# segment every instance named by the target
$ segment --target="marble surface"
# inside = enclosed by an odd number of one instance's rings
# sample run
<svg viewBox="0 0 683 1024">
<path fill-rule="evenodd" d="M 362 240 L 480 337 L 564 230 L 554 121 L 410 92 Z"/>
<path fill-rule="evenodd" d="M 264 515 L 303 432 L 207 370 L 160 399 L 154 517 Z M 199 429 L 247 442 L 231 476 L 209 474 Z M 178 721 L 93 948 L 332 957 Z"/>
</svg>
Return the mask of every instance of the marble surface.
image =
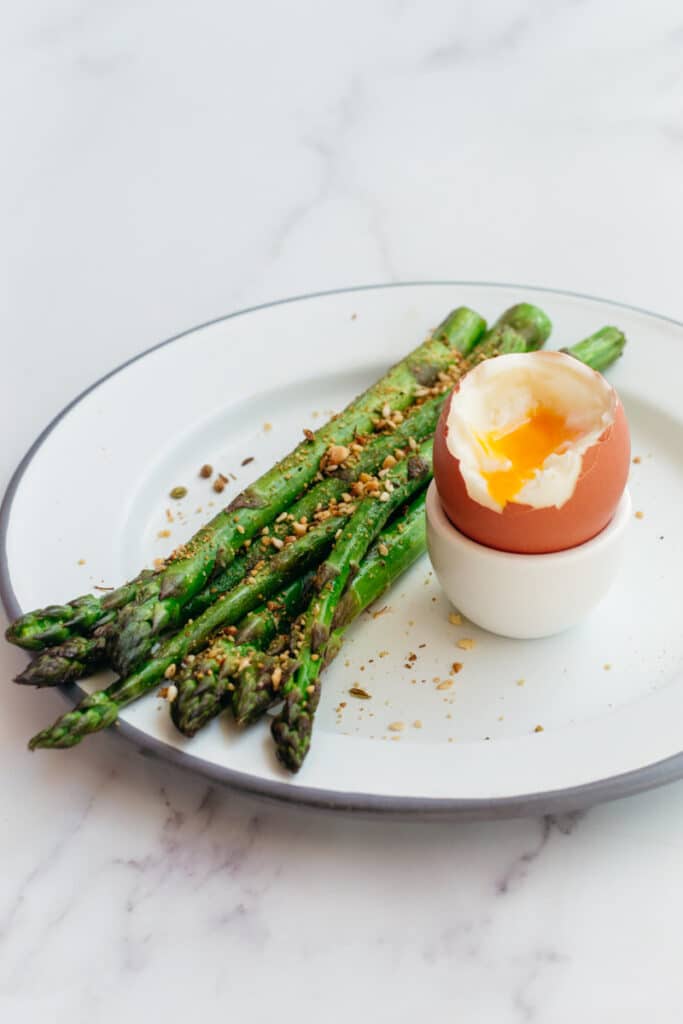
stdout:
<svg viewBox="0 0 683 1024">
<path fill-rule="evenodd" d="M 438 278 L 515 281 L 563 287 L 626 301 L 683 319 L 680 281 L 683 161 L 683 16 L 676 0 L 569 0 L 474 2 L 371 0 L 230 3 L 166 0 L 36 0 L 3 11 L 0 191 L 0 352 L 0 491 L 33 437 L 72 395 L 105 371 L 161 338 L 233 309 L 292 294 L 359 283 Z M 27 755 L 24 739 L 61 707 L 59 697 L 4 687 L 0 730 L 0 1018 L 10 1023 L 188 1019 L 191 1013 L 239 1020 L 462 1019 L 470 1022 L 679 1021 L 682 995 L 678 926 L 682 915 L 683 783 L 594 810 L 581 817 L 462 825 L 401 823 L 299 811 L 250 800 L 142 757 L 110 735 L 63 755 Z M 23 662 L 17 651 L 0 649 L 0 669 L 7 680 Z"/>
</svg>

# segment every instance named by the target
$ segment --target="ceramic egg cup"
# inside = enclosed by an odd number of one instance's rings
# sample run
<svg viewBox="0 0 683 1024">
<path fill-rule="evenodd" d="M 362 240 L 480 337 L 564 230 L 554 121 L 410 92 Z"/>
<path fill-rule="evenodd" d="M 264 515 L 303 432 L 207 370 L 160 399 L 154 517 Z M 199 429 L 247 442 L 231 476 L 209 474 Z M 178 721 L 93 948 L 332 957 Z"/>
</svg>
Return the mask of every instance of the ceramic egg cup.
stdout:
<svg viewBox="0 0 683 1024">
<path fill-rule="evenodd" d="M 624 492 L 611 521 L 596 537 L 573 548 L 549 554 L 519 554 L 500 551 L 477 543 L 459 532 L 446 516 L 433 480 L 428 491 L 426 504 L 428 549 L 431 561 L 442 588 L 455 607 L 473 623 L 487 630 L 507 637 L 523 639 L 540 638 L 564 631 L 584 619 L 606 594 L 617 576 L 622 558 L 626 529 L 631 517 L 631 501 L 628 489 Z"/>
</svg>

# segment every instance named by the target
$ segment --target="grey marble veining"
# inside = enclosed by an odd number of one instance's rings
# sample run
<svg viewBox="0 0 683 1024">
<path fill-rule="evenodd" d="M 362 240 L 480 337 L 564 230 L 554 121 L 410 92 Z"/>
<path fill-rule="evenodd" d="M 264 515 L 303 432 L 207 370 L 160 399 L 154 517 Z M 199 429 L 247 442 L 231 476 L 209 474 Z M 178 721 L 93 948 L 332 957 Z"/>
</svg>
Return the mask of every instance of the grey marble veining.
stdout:
<svg viewBox="0 0 683 1024">
<path fill-rule="evenodd" d="M 168 334 L 242 306 L 318 289 L 389 280 L 448 278 L 519 281 L 601 294 L 681 317 L 683 16 L 674 0 L 454 3 L 447 0 L 233 5 L 145 0 L 138 4 L 40 0 L 4 11 L 2 39 L 1 273 L 0 488 L 37 432 L 72 395 L 114 365 Z M 225 1015 L 241 1020 L 447 1020 L 525 1022 L 680 1020 L 678 935 L 682 896 L 683 784 L 572 817 L 469 825 L 416 824 L 307 812 L 248 799 L 137 754 L 114 736 L 103 736 L 66 754 L 28 756 L 24 739 L 62 707 L 58 697 L 4 686 L 0 729 L 2 868 L 0 875 L 0 1019 L 10 1022 L 101 1022 Z M 3 646 L 0 667 L 8 680 L 23 659 Z"/>
</svg>

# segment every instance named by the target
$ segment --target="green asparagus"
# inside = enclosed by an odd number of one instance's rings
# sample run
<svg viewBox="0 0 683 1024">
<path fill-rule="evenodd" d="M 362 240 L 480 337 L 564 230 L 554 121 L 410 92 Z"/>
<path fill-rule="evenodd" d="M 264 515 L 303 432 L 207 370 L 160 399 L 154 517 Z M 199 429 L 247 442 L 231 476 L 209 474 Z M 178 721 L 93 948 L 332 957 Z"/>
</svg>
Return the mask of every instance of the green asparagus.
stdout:
<svg viewBox="0 0 683 1024">
<path fill-rule="evenodd" d="M 245 725 L 256 720 L 278 697 L 279 690 L 294 666 L 286 651 L 269 647 L 264 657 L 263 650 L 282 630 L 284 612 L 289 617 L 303 609 L 304 591 L 294 594 L 291 587 L 282 594 L 276 617 L 264 606 L 246 618 L 235 636 L 223 635 L 216 636 L 211 645 L 191 662 L 185 663 L 174 680 L 178 693 L 171 705 L 171 716 L 177 728 L 186 736 L 192 736 L 223 709 L 230 700 L 238 724 Z M 378 540 L 362 561 L 358 575 L 350 583 L 340 603 L 327 651 L 328 661 L 338 651 L 346 628 L 367 607 L 378 598 L 425 549 L 424 491 L 399 517 L 380 533 Z"/>
<path fill-rule="evenodd" d="M 338 416 L 306 439 L 292 452 L 239 495 L 186 545 L 181 549 L 174 561 L 161 572 L 157 581 L 157 594 L 140 603 L 130 604 L 112 644 L 112 658 L 115 669 L 126 675 L 147 656 L 156 636 L 180 622 L 182 609 L 206 584 L 215 569 L 227 566 L 234 558 L 241 545 L 270 523 L 295 500 L 314 479 L 322 459 L 331 447 L 343 447 L 356 436 L 372 430 L 374 421 L 386 406 L 391 412 L 403 410 L 412 403 L 419 388 L 436 380 L 440 371 L 444 370 L 474 346 L 485 330 L 485 322 L 472 310 L 462 307 L 450 314 L 430 338 L 401 361 Z"/>
<path fill-rule="evenodd" d="M 339 651 L 346 631 L 352 622 L 396 581 L 425 550 L 426 542 L 425 518 L 424 514 L 426 495 L 426 490 L 413 500 L 402 515 L 381 532 L 377 541 L 362 560 L 359 571 L 346 588 L 337 607 L 332 623 L 332 630 L 325 653 L 324 668 L 332 661 Z M 257 681 L 241 678 L 232 695 L 232 708 L 238 724 L 245 725 L 257 719 L 279 696 L 263 677 Z"/>
<path fill-rule="evenodd" d="M 607 326 L 599 330 L 582 341 L 568 348 L 564 348 L 560 351 L 571 355 L 590 366 L 594 370 L 601 372 L 609 367 L 622 355 L 626 340 L 624 335 L 617 327 Z"/>
<path fill-rule="evenodd" d="M 415 455 L 389 470 L 383 479 L 381 493 L 363 497 L 319 571 L 316 578 L 318 593 L 314 596 L 301 625 L 300 633 L 295 637 L 297 668 L 283 688 L 284 708 L 271 727 L 278 758 L 290 771 L 298 771 L 310 746 L 313 717 L 318 703 L 320 691 L 319 677 L 336 610 L 349 579 L 391 513 L 427 482 L 431 473 L 432 439 L 422 443 Z"/>
<path fill-rule="evenodd" d="M 235 687 L 235 678 L 249 680 L 254 687 L 272 686 L 274 677 L 278 686 L 288 666 L 286 630 L 295 616 L 307 606 L 310 597 L 313 575 L 309 575 L 289 585 L 274 602 L 268 602 L 252 612 L 231 632 L 225 631 L 215 636 L 207 648 L 183 662 L 179 672 L 174 678 L 177 694 L 171 705 L 171 717 L 177 728 L 186 736 L 191 737 L 205 724 L 222 710 L 226 698 Z"/>
<path fill-rule="evenodd" d="M 265 565 L 232 591 L 220 598 L 197 619 L 187 623 L 181 631 L 162 643 L 154 654 L 139 671 L 125 679 L 117 680 L 106 689 L 85 697 L 76 708 L 62 716 L 53 726 L 37 734 L 29 743 L 30 749 L 74 747 L 86 735 L 106 727 L 116 721 L 119 709 L 139 698 L 159 684 L 168 670 L 187 655 L 201 648 L 212 634 L 220 628 L 239 621 L 262 601 L 275 593 L 299 574 L 316 564 L 333 543 L 334 535 L 344 522 L 344 517 L 340 516 L 328 519 L 314 526 L 302 537 L 285 547 Z"/>
</svg>

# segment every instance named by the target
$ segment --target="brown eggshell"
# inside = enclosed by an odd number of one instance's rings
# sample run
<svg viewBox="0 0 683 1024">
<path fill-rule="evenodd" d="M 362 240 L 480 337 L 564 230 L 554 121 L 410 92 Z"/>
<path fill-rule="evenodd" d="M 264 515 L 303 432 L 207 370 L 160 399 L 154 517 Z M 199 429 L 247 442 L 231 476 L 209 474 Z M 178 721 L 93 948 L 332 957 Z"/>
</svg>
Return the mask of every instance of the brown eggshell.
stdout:
<svg viewBox="0 0 683 1024">
<path fill-rule="evenodd" d="M 530 554 L 551 553 L 571 548 L 586 542 L 602 531 L 612 518 L 627 483 L 630 464 L 630 439 L 628 425 L 622 404 L 618 399 L 614 422 L 583 456 L 583 466 L 572 496 L 561 508 L 552 507 L 536 508 L 511 502 L 507 503 L 502 512 L 496 512 L 476 502 L 468 495 L 458 459 L 452 454 L 447 445 L 447 421 L 454 391 L 444 405 L 435 434 L 434 445 L 434 476 L 443 508 L 451 522 L 459 531 L 480 544 L 503 551 Z"/>
</svg>

